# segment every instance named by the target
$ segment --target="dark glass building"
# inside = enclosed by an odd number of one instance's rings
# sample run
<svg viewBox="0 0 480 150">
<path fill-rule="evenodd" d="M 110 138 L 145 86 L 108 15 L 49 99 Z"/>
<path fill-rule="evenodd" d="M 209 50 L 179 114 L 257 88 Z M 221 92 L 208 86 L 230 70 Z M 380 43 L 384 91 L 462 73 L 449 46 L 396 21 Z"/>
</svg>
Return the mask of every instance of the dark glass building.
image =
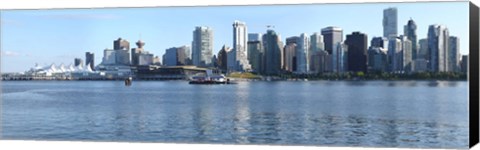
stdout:
<svg viewBox="0 0 480 150">
<path fill-rule="evenodd" d="M 85 57 L 86 57 L 85 61 L 86 59 L 85 63 L 86 65 L 90 65 L 90 68 L 93 70 L 95 70 L 94 57 L 94 53 L 90 52 L 86 52 Z"/>
<path fill-rule="evenodd" d="M 280 37 L 274 30 L 267 30 L 267 33 L 263 35 L 262 40 L 265 53 L 264 57 L 263 62 L 260 63 L 264 64 L 261 66 L 265 66 L 264 70 L 261 70 L 260 73 L 268 75 L 278 75 L 281 71 L 283 54 L 282 56 L 282 47 L 283 43 L 281 42 Z"/>
<path fill-rule="evenodd" d="M 353 33 L 346 36 L 346 40 L 345 43 L 348 47 L 348 71 L 355 72 L 363 71 L 361 72 L 367 72 L 367 52 L 368 38 L 366 34 L 358 32 L 353 32 Z"/>
<path fill-rule="evenodd" d="M 334 46 L 343 41 L 343 29 L 342 29 L 338 27 L 334 27 L 330 26 L 330 27 L 323 28 L 321 31 L 321 33 L 323 36 L 324 43 L 325 47 L 324 47 L 328 54 L 332 54 L 332 53 Z"/>
<path fill-rule="evenodd" d="M 412 60 L 415 60 L 417 57 L 417 48 L 418 50 L 417 41 L 417 36 L 416 32 L 417 26 L 413 20 L 411 18 L 406 25 L 404 27 L 404 36 L 406 36 L 408 40 L 410 40 L 412 44 Z"/>
</svg>

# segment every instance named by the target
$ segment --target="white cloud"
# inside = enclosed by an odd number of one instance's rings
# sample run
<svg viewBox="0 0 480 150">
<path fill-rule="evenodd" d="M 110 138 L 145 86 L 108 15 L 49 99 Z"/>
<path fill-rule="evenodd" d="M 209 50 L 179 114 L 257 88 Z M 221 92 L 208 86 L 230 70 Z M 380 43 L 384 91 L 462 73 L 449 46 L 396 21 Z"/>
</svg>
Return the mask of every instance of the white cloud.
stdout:
<svg viewBox="0 0 480 150">
<path fill-rule="evenodd" d="M 10 51 L 2 51 L 2 55 L 5 56 L 19 56 L 20 54 L 16 52 Z"/>
</svg>

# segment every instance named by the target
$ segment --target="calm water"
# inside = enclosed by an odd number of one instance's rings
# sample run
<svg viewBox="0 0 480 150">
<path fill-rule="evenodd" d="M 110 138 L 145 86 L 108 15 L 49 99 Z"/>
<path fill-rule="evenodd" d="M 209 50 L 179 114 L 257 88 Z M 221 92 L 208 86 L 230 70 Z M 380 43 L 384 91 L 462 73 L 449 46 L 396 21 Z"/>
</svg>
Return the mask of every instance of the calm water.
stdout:
<svg viewBox="0 0 480 150">
<path fill-rule="evenodd" d="M 187 143 L 220 143 L 286 145 L 351 146 L 446 148 L 468 148 L 468 82 L 394 81 L 396 82 L 378 81 L 358 82 L 346 81 L 274 82 L 241 82 L 235 85 L 190 85 L 183 81 L 135 81 L 131 87 L 125 87 L 123 81 L 3 81 L 2 86 L 2 138 L 9 139 L 59 140 L 164 142 Z"/>
</svg>

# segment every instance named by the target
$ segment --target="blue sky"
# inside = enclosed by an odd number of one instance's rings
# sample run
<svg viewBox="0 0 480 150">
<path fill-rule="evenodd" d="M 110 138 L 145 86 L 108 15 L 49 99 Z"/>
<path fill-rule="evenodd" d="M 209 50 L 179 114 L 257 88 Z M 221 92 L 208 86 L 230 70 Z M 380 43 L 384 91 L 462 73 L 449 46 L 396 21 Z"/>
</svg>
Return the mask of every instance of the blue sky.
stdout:
<svg viewBox="0 0 480 150">
<path fill-rule="evenodd" d="M 27 70 L 37 63 L 41 65 L 48 65 L 53 63 L 69 65 L 77 57 L 85 59 L 85 51 L 94 52 L 96 65 L 101 62 L 104 48 L 113 48 L 113 40 L 121 37 L 130 41 L 130 48 L 136 47 L 134 43 L 141 38 L 146 44 L 144 48 L 154 54 L 161 56 L 167 48 L 191 44 L 193 31 L 196 26 L 208 26 L 214 29 L 214 55 L 218 52 L 223 45 L 231 46 L 233 41 L 232 24 L 235 19 L 246 22 L 249 33 L 266 33 L 266 25 L 275 25 L 275 31 L 281 35 L 282 39 L 304 33 L 311 34 L 329 26 L 337 26 L 344 29 L 344 36 L 354 31 L 359 31 L 367 34 L 369 39 L 375 36 L 383 35 L 382 19 L 383 15 L 383 9 L 390 7 L 398 7 L 398 33 L 403 35 L 403 27 L 411 17 L 418 25 L 417 34 L 419 39 L 426 38 L 428 26 L 432 24 L 443 24 L 449 28 L 450 34 L 460 38 L 460 48 L 462 54 L 468 54 L 468 2 L 437 2 L 435 3 L 378 3 L 356 4 L 337 4 L 254 6 L 191 7 L 124 8 L 96 9 L 66 9 L 44 10 L 1 10 L 0 15 L 1 26 L 0 28 L 2 57 L 1 58 L 1 72 L 19 72 Z"/>
</svg>

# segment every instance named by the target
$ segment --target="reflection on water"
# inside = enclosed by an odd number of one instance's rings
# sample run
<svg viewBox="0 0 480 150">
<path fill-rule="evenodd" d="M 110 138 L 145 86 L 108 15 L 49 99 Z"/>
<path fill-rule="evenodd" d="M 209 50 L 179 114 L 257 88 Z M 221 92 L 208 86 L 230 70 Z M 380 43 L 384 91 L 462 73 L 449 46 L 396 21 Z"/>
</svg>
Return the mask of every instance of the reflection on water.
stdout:
<svg viewBox="0 0 480 150">
<path fill-rule="evenodd" d="M 74 82 L 3 82 L 2 135 L 7 139 L 77 140 L 114 141 L 170 142 L 183 143 L 223 143 L 256 144 L 319 145 L 342 146 L 416 147 L 423 148 L 467 148 L 468 139 L 467 82 L 413 81 L 358 81 L 266 82 L 241 82 L 235 85 L 190 85 L 182 81 L 166 82 L 136 82 L 130 87 L 123 86 L 121 82 L 105 81 L 96 81 Z"/>
</svg>

